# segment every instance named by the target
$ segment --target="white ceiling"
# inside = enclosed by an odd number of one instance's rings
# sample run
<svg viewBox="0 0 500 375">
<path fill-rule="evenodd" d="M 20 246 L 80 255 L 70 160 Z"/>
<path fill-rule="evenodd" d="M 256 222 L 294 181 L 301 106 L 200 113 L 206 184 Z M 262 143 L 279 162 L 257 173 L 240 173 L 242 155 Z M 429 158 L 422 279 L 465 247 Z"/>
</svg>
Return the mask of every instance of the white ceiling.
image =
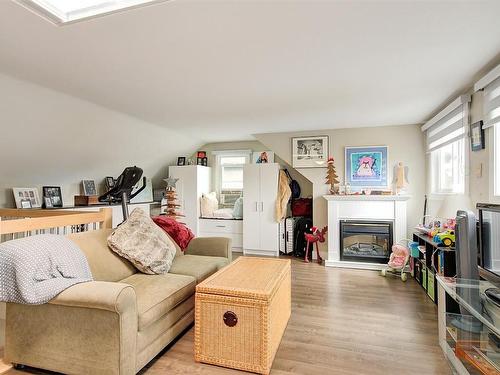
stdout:
<svg viewBox="0 0 500 375">
<path fill-rule="evenodd" d="M 9 0 L 0 0 L 0 71 L 64 92 L 163 126 L 182 130 L 203 141 L 246 139 L 257 133 L 364 126 L 424 123 L 441 106 L 465 89 L 500 57 L 500 1 L 307 1 L 171 1 L 61 27 L 55 26 Z"/>
</svg>

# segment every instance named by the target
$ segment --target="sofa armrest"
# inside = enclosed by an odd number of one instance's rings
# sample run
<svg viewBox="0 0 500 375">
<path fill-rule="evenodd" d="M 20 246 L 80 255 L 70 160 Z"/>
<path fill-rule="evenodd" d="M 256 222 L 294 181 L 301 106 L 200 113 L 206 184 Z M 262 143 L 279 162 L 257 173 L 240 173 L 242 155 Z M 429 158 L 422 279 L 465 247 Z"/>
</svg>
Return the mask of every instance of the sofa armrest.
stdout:
<svg viewBox="0 0 500 375">
<path fill-rule="evenodd" d="M 90 282 L 77 284 L 65 290 L 48 303 L 55 305 L 61 305 L 71 307 L 79 307 L 105 310 L 121 314 L 128 310 L 137 311 L 136 300 L 136 296 L 134 288 L 130 285 L 124 283 L 97 281 Z"/>
<path fill-rule="evenodd" d="M 185 254 L 193 255 L 197 255 L 214 256 L 227 258 L 230 262 L 232 259 L 232 246 L 231 239 L 226 237 L 198 237 L 191 240 L 188 246 L 185 250 Z"/>
</svg>

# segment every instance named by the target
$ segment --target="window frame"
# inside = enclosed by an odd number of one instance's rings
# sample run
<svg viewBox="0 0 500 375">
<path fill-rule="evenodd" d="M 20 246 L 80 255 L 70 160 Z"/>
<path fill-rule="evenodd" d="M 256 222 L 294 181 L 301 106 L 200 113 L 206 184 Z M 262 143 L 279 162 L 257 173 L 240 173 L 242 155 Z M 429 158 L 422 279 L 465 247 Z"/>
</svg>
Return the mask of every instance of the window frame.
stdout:
<svg viewBox="0 0 500 375">
<path fill-rule="evenodd" d="M 243 191 L 243 189 L 222 189 L 222 168 L 221 159 L 225 157 L 245 157 L 245 164 L 234 164 L 237 166 L 243 166 L 247 164 L 250 164 L 252 151 L 250 150 L 225 150 L 223 151 L 215 151 L 212 153 L 215 157 L 214 166 L 214 184 L 215 190 L 218 196 L 224 191 Z"/>
<path fill-rule="evenodd" d="M 459 194 L 460 195 L 469 193 L 468 184 L 468 176 L 467 172 L 469 164 L 468 139 L 469 138 L 465 137 L 435 149 L 429 153 L 428 163 L 429 167 L 429 188 L 430 194 L 434 196 L 455 195 Z M 436 163 L 434 159 L 436 152 L 442 152 L 444 148 L 459 142 L 461 142 L 461 160 L 457 168 L 458 172 L 462 171 L 461 176 L 457 176 L 461 181 L 461 190 L 445 189 L 438 188 L 439 182 L 435 180 L 440 178 L 442 166 L 440 163 L 438 166 L 438 170 L 436 170 Z"/>
</svg>

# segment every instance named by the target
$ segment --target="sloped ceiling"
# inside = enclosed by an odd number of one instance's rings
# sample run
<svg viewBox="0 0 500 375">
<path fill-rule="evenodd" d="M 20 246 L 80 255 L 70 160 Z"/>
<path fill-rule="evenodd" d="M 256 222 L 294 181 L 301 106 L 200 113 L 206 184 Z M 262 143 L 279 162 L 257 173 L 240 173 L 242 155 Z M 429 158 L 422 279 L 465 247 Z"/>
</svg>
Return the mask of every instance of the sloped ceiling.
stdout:
<svg viewBox="0 0 500 375">
<path fill-rule="evenodd" d="M 500 32 L 498 24 L 500 1 L 232 1 L 170 1 L 58 28 L 9 0 L 0 2 L 0 71 L 76 96 L 165 127 L 176 129 L 204 141 L 244 139 L 255 133 L 347 127 L 421 123 L 429 118 L 437 109 L 472 83 L 481 71 L 491 66 L 500 50 Z"/>
</svg>

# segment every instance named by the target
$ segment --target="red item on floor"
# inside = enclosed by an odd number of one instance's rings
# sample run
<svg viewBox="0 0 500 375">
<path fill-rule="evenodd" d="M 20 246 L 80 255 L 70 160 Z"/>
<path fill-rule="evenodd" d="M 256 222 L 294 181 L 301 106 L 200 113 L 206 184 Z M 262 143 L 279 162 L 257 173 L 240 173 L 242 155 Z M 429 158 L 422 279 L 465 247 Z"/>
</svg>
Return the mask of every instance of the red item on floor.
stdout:
<svg viewBox="0 0 500 375">
<path fill-rule="evenodd" d="M 179 247 L 183 250 L 188 246 L 190 241 L 195 237 L 192 231 L 184 224 L 178 222 L 174 219 L 170 217 L 164 216 L 155 216 L 157 217 L 152 217 L 153 221 L 160 227 L 177 243 Z"/>
</svg>

